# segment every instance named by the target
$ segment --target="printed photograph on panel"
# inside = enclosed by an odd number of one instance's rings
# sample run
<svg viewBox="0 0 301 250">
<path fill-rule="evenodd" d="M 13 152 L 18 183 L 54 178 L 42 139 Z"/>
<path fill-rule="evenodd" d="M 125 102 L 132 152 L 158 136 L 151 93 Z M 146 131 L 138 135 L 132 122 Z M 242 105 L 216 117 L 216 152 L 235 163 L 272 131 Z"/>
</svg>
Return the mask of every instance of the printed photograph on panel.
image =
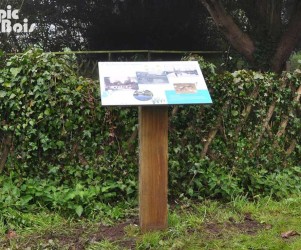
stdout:
<svg viewBox="0 0 301 250">
<path fill-rule="evenodd" d="M 139 88 L 137 81 L 137 79 L 133 77 L 128 77 L 127 79 L 123 79 L 117 80 L 116 79 L 112 80 L 111 79 L 110 77 L 104 77 L 105 90 L 107 91 L 110 90 L 116 91 L 125 90 L 138 90 Z"/>
<path fill-rule="evenodd" d="M 196 84 L 194 83 L 175 83 L 174 86 L 175 90 L 177 94 L 189 94 L 196 93 L 197 91 Z"/>
</svg>

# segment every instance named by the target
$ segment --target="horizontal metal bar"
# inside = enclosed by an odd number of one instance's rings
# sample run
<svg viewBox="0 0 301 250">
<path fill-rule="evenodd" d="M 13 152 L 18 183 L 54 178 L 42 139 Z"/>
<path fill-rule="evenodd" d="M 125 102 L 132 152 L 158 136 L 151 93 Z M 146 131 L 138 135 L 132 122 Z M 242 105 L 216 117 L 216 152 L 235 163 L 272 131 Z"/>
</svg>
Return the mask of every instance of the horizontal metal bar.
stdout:
<svg viewBox="0 0 301 250">
<path fill-rule="evenodd" d="M 170 50 L 172 51 L 156 50 L 113 50 L 111 51 L 75 51 L 55 52 L 44 52 L 47 53 L 52 53 L 57 55 L 72 54 L 105 54 L 112 53 L 110 54 L 127 53 L 141 53 L 164 54 L 162 53 L 171 54 L 221 54 L 225 52 L 221 51 L 178 51 Z M 19 55 L 24 53 L 7 53 L 8 56 Z"/>
</svg>

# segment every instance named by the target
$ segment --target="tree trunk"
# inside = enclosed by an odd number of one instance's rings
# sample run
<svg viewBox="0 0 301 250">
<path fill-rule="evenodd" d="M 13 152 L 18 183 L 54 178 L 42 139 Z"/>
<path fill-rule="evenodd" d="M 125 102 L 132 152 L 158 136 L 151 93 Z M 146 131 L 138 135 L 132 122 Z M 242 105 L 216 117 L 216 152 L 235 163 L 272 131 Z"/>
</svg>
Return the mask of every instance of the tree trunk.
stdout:
<svg viewBox="0 0 301 250">
<path fill-rule="evenodd" d="M 301 2 L 297 3 L 296 4 L 295 11 L 291 18 L 287 28 L 285 32 L 283 34 L 278 45 L 277 50 L 272 60 L 271 65 L 272 70 L 278 73 L 279 73 L 284 69 L 285 63 L 300 40 L 301 38 Z"/>
<path fill-rule="evenodd" d="M 205 145 L 204 143 L 203 149 L 201 153 L 201 158 L 203 158 L 206 156 L 210 146 L 218 131 L 218 130 L 222 123 L 224 114 L 226 113 L 230 104 L 230 102 L 226 102 L 223 106 L 221 110 L 223 111 L 218 115 L 217 119 L 216 117 L 216 122 L 214 126 L 210 131 L 208 135 L 206 140 L 205 141 Z"/>
<path fill-rule="evenodd" d="M 272 41 L 270 50 L 275 50 L 275 53 L 264 55 L 268 58 L 264 58 L 269 65 L 271 70 L 280 74 L 285 67 L 286 62 L 297 45 L 301 38 L 301 1 L 291 1 L 289 9 L 288 8 L 288 4 L 283 1 L 269 0 L 245 0 L 238 5 L 245 11 L 251 25 L 254 38 L 258 37 L 262 40 Z M 244 33 L 240 27 L 235 23 L 232 17 L 228 14 L 223 5 L 221 0 L 200 0 L 201 2 L 207 9 L 217 26 L 235 50 L 236 49 L 249 62 L 254 63 L 255 44 L 248 34 Z M 284 12 L 285 9 L 290 17 L 289 22 L 284 32 L 282 32 L 284 24 L 282 23 L 281 18 L 286 18 Z M 265 44 L 268 49 L 270 44 Z M 274 49 L 274 46 L 275 42 L 277 43 Z"/>
<path fill-rule="evenodd" d="M 240 29 L 238 25 L 234 22 L 233 18 L 227 13 L 221 1 L 219 0 L 201 0 L 202 3 L 206 8 L 210 14 L 216 24 L 220 30 L 231 44 L 235 50 L 236 50 L 246 58 L 250 62 L 254 61 L 253 55 L 255 50 L 255 46 L 253 42 L 249 36 Z"/>
</svg>

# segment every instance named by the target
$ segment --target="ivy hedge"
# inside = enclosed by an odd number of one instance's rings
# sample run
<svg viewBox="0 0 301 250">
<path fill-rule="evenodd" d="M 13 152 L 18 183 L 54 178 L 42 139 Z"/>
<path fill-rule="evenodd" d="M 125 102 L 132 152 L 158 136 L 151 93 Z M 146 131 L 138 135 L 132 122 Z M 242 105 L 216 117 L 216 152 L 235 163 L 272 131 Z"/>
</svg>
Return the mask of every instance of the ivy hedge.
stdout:
<svg viewBox="0 0 301 250">
<path fill-rule="evenodd" d="M 76 58 L 72 55 L 63 55 L 59 56 L 36 49 L 32 49 L 23 54 L 1 59 L 0 75 L 0 173 L 0 209 L 27 209 L 38 204 L 53 209 L 71 213 L 90 215 L 103 209 L 103 204 L 135 199 L 137 195 L 138 179 L 137 108 L 105 108 L 100 106 L 99 82 L 77 75 Z M 214 102 L 213 105 L 204 106 L 198 105 L 170 107 L 169 142 L 169 192 L 171 198 L 188 197 L 197 199 L 212 198 L 220 198 L 228 200 L 238 195 L 246 195 L 250 197 L 265 196 L 281 197 L 300 191 L 301 187 L 301 107 L 300 101 L 301 89 L 301 71 L 287 72 L 280 76 L 272 73 L 263 73 L 243 70 L 234 72 L 215 73 L 215 67 L 199 57 L 189 56 L 184 60 L 198 60 L 202 68 Z"/>
</svg>

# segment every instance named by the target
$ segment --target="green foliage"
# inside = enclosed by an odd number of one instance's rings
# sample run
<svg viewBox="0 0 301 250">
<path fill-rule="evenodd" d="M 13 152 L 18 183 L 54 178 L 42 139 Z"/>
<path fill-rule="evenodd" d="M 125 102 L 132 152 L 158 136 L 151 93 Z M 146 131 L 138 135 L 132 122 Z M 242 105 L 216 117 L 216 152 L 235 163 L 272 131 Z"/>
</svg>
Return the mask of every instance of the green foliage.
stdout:
<svg viewBox="0 0 301 250">
<path fill-rule="evenodd" d="M 301 136 L 297 131 L 300 131 L 300 102 L 294 101 L 296 89 L 300 87 L 300 72 L 287 73 L 280 77 L 272 73 L 262 73 L 243 70 L 232 73 L 226 72 L 216 75 L 207 73 L 206 79 L 210 89 L 213 101 L 213 106 L 186 106 L 180 107 L 176 116 L 171 120 L 170 143 L 170 194 L 176 197 L 183 195 L 201 199 L 206 197 L 230 199 L 235 196 L 248 194 L 250 197 L 272 195 L 279 198 L 300 191 L 300 152 L 299 147 Z M 204 157 L 202 155 L 206 143 L 212 132 L 216 133 Z M 287 118 L 287 124 L 281 136 L 278 134 Z M 290 154 L 287 150 L 294 143 L 294 139 L 297 145 Z M 270 109 L 273 109 L 270 119 L 265 123 L 268 118 Z M 199 64 L 203 66 L 203 60 Z"/>
<path fill-rule="evenodd" d="M 173 206 L 169 213 L 169 226 L 167 230 L 146 233 L 142 233 L 133 220 L 128 218 L 127 223 L 114 221 L 111 226 L 104 226 L 105 216 L 92 220 L 82 220 L 66 219 L 58 214 L 41 211 L 23 216 L 31 225 L 24 228 L 15 228 L 18 237 L 6 240 L 3 236 L 0 241 L 0 249 L 12 249 L 16 250 L 33 249 L 56 249 L 65 250 L 75 248 L 102 250 L 123 249 L 170 249 L 174 250 L 181 249 L 280 249 L 301 249 L 301 239 L 297 235 L 283 239 L 281 235 L 288 232 L 301 232 L 300 216 L 301 197 L 297 195 L 277 202 L 270 197 L 260 198 L 255 201 L 250 201 L 243 197 L 237 197 L 229 203 L 206 200 L 200 203 L 190 201 Z M 0 234 L 4 232 L 0 224 Z"/>
<path fill-rule="evenodd" d="M 295 69 L 300 69 L 301 67 L 301 52 L 296 52 L 298 53 L 293 53 L 290 58 L 288 62 L 289 66 L 289 70 L 292 71 L 297 70 Z"/>
<path fill-rule="evenodd" d="M 116 220 L 124 218 L 127 214 L 129 209 L 133 204 L 121 200 L 113 206 L 104 203 L 107 201 L 106 195 L 117 196 L 109 193 L 110 186 L 102 185 L 86 187 L 79 183 L 74 186 L 68 185 L 58 185 L 55 181 L 29 178 L 31 179 L 24 178 L 21 180 L 17 180 L 13 176 L 9 177 L 0 177 L 0 208 L 1 212 L 0 219 L 0 225 L 7 229 L 13 229 L 29 227 L 34 223 L 27 216 L 28 213 L 40 212 L 43 210 L 48 209 L 52 211 L 56 211 L 65 216 L 78 218 L 83 216 L 91 218 L 100 218 L 105 217 L 108 224 L 112 220 Z"/>
<path fill-rule="evenodd" d="M 204 75 L 204 77 L 209 76 L 215 76 L 216 74 L 216 67 L 215 65 L 204 60 L 204 58 L 196 54 L 192 54 L 185 56 L 181 59 L 184 61 L 198 61 L 199 64 L 202 70 L 202 72 Z"/>
<path fill-rule="evenodd" d="M 56 56 L 50 53 L 44 53 L 38 49 L 32 49 L 21 55 L 13 56 L 3 61 L 4 66 L 0 71 L 0 141 L 12 135 L 9 157 L 0 180 L 0 209 L 5 212 L 1 216 L 10 222 L 17 219 L 8 217 L 12 209 L 19 212 L 37 209 L 41 206 L 77 217 L 86 216 L 94 217 L 98 214 L 108 214 L 113 218 L 121 218 L 123 214 L 120 209 L 112 209 L 108 204 L 125 203 L 137 198 L 138 176 L 138 147 L 135 132 L 137 125 L 137 108 L 104 108 L 100 106 L 98 82 L 78 76 L 75 58 L 71 55 Z M 300 191 L 300 157 L 301 153 L 300 140 L 300 102 L 296 101 L 296 90 L 300 87 L 301 75 L 299 70 L 280 76 L 270 73 L 264 73 L 242 70 L 217 74 L 213 65 L 206 62 L 198 56 L 187 56 L 185 60 L 198 60 L 202 68 L 213 99 L 213 105 L 201 106 L 194 105 L 186 106 L 170 107 L 173 115 L 170 119 L 169 134 L 169 188 L 171 198 L 187 197 L 195 199 L 218 198 L 229 200 L 238 195 L 246 195 L 251 198 L 270 195 L 279 198 Z M 3 150 L 0 145 L 0 156 L 3 157 Z M 287 124 L 282 132 L 283 124 Z"/>
<path fill-rule="evenodd" d="M 18 210 L 31 209 L 33 205 L 39 204 L 53 210 L 57 210 L 78 216 L 86 215 L 93 216 L 101 212 L 104 208 L 103 204 L 109 202 L 124 201 L 135 195 L 137 190 L 136 167 L 132 156 L 123 151 L 124 144 L 121 144 L 118 137 L 123 134 L 129 134 L 135 125 L 137 113 L 119 109 L 104 109 L 100 107 L 99 98 L 99 88 L 97 82 L 76 75 L 76 59 L 71 55 L 56 56 L 50 53 L 44 53 L 38 49 L 32 49 L 20 56 L 16 55 L 5 61 L 6 67 L 0 69 L 0 121 L 2 125 L 0 129 L 0 138 L 2 142 L 7 136 L 12 136 L 11 153 L 4 170 L 7 177 L 3 176 L 1 185 L 2 199 L 0 203 L 0 207 L 9 209 L 13 207 Z M 107 212 L 111 212 L 113 217 L 119 217 L 120 212 L 105 208 Z"/>
<path fill-rule="evenodd" d="M 6 134 L 13 134 L 15 146 L 8 165 L 9 170 L 22 171 L 27 167 L 26 175 L 41 176 L 46 174 L 55 175 L 64 174 L 72 170 L 76 163 L 81 163 L 82 169 L 78 169 L 79 178 L 85 177 L 90 174 L 89 161 L 107 163 L 111 167 L 120 160 L 117 154 L 106 154 L 104 152 L 121 150 L 117 140 L 118 133 L 131 131 L 135 117 L 125 122 L 130 125 L 117 132 L 116 127 L 123 122 L 117 119 L 127 116 L 129 111 L 104 109 L 100 108 L 99 101 L 99 90 L 97 82 L 76 75 L 76 59 L 71 55 L 56 56 L 50 53 L 44 53 L 37 49 L 33 49 L 20 56 L 13 56 L 7 60 L 6 67 L 1 70 L 0 85 L 1 111 L 0 118 L 3 125 L 0 129 L 0 134 L 3 138 Z M 99 165 L 100 170 L 111 172 L 107 167 Z"/>
</svg>

